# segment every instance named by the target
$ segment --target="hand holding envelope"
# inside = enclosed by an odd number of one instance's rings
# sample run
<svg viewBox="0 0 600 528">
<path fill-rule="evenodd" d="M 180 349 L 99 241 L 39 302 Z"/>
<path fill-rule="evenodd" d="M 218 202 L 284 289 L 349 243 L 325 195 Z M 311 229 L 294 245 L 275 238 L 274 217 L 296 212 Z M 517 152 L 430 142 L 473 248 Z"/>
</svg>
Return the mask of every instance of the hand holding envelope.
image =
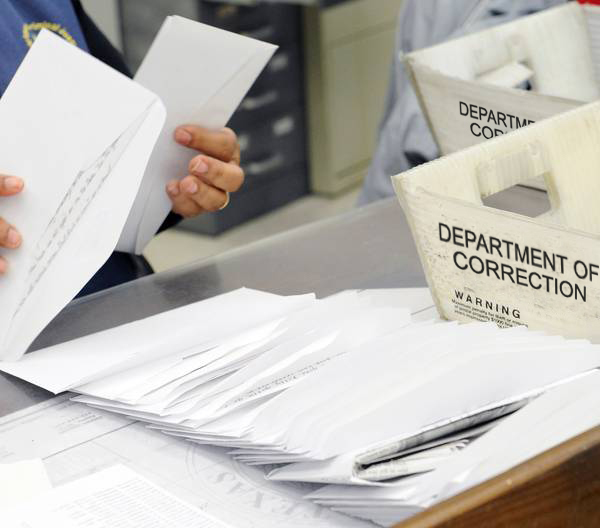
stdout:
<svg viewBox="0 0 600 528">
<path fill-rule="evenodd" d="M 134 80 L 158 95 L 167 108 L 167 117 L 165 125 L 148 165 L 146 172 L 117 248 L 121 251 L 140 253 L 156 233 L 173 206 L 165 190 L 171 179 L 186 175 L 190 158 L 188 149 L 172 140 L 175 129 L 182 124 L 200 125 L 207 129 L 218 130 L 224 127 L 246 93 L 275 51 L 276 46 L 231 33 L 176 16 L 167 18 L 135 76 Z M 217 195 L 214 199 L 216 203 L 223 204 L 222 197 Z"/>
<path fill-rule="evenodd" d="M 225 128 L 213 131 L 193 125 L 186 125 L 177 128 L 174 135 L 175 140 L 180 144 L 203 154 L 197 155 L 189 162 L 188 169 L 189 174 L 181 180 L 171 180 L 167 185 L 167 192 L 173 204 L 173 212 L 181 215 L 185 218 L 193 217 L 206 212 L 215 212 L 225 208 L 229 203 L 229 194 L 238 191 L 244 180 L 244 172 L 240 166 L 240 146 L 236 135 L 231 129 Z"/>
<path fill-rule="evenodd" d="M 173 140 L 175 126 L 188 122 L 217 130 L 223 127 L 276 48 L 272 46 L 178 17 L 168 17 L 138 72 L 135 82 L 51 33 L 42 30 L 0 101 L 1 171 L 24 179 L 25 191 L 2 200 L 2 216 L 19 230 L 23 242 L 17 251 L 6 251 L 21 241 L 7 240 L 17 232 L 0 222 L 0 259 L 10 259 L 11 273 L 0 284 L 0 359 L 19 359 L 39 332 L 79 292 L 115 249 L 140 253 L 162 224 L 172 206 L 165 188 L 170 178 L 187 173 L 190 151 Z M 223 182 L 215 182 L 214 193 L 225 194 L 217 189 Z M 6 242 L 2 244 L 2 228 L 6 233 Z"/>
<path fill-rule="evenodd" d="M 2 215 L 18 228 L 23 238 L 21 248 L 10 253 L 11 272 L 0 282 L 0 358 L 19 358 L 45 325 L 75 296 L 113 251 L 138 189 L 145 167 L 164 122 L 166 111 L 156 95 L 50 32 L 42 31 L 0 100 L 0 126 L 2 170 L 8 174 L 20 176 L 26 183 L 24 191 L 2 202 Z M 9 257 L 4 249 L 2 256 Z"/>
</svg>

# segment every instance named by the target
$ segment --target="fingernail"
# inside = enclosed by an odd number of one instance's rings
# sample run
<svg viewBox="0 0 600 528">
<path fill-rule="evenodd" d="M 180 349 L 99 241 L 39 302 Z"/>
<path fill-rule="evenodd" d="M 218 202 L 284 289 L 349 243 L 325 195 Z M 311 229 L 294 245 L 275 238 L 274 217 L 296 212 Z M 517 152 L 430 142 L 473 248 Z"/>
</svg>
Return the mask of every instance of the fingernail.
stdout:
<svg viewBox="0 0 600 528">
<path fill-rule="evenodd" d="M 173 182 L 171 183 L 169 183 L 167 187 L 167 191 L 171 196 L 175 196 L 179 195 L 179 189 L 177 183 Z"/>
<path fill-rule="evenodd" d="M 189 194 L 194 194 L 198 192 L 198 186 L 196 182 L 192 180 L 184 180 L 181 185 L 183 189 L 183 191 Z"/>
<path fill-rule="evenodd" d="M 12 176 L 4 179 L 4 186 L 6 190 L 10 192 L 14 192 L 20 190 L 23 186 L 23 181 L 16 177 L 12 177 Z"/>
<path fill-rule="evenodd" d="M 6 260 L 0 259 L 0 274 L 2 274 L 6 272 L 8 267 Z"/>
<path fill-rule="evenodd" d="M 21 241 L 21 237 L 19 233 L 13 228 L 8 229 L 7 238 L 7 242 L 9 246 L 14 248 L 20 245 Z"/>
<path fill-rule="evenodd" d="M 208 166 L 206 162 L 201 159 L 197 159 L 194 163 L 191 168 L 193 173 L 199 174 L 203 174 L 207 172 L 208 170 Z"/>
<path fill-rule="evenodd" d="M 183 145 L 188 145 L 190 144 L 192 140 L 192 136 L 190 132 L 184 129 L 179 128 L 175 132 L 175 140 L 179 143 Z"/>
</svg>

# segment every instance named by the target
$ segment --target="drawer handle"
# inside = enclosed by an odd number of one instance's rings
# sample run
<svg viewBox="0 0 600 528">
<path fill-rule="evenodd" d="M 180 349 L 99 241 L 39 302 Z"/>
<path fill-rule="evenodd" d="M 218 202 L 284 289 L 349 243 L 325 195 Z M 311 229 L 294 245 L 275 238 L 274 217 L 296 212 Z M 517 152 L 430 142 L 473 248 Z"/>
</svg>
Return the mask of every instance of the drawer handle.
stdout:
<svg viewBox="0 0 600 528">
<path fill-rule="evenodd" d="M 274 136 L 279 137 L 292 133 L 296 128 L 296 122 L 293 116 L 286 116 L 279 119 L 272 124 L 272 131 Z M 251 135 L 247 133 L 240 133 L 238 136 L 238 142 L 242 153 L 247 151 L 253 141 L 251 139 Z"/>
<path fill-rule="evenodd" d="M 242 35 L 259 40 L 268 40 L 273 36 L 274 32 L 274 27 L 271 25 L 267 25 L 254 30 L 241 32 Z"/>
<path fill-rule="evenodd" d="M 240 134 L 238 137 L 238 143 L 240 147 L 240 151 L 243 152 L 247 150 L 250 144 L 250 137 L 246 134 Z"/>
<path fill-rule="evenodd" d="M 276 72 L 287 69 L 290 61 L 287 53 L 282 52 L 275 55 L 272 59 L 269 65 L 269 71 Z"/>
<path fill-rule="evenodd" d="M 262 161 L 252 162 L 248 163 L 245 167 L 245 170 L 248 175 L 254 176 L 258 176 L 265 173 L 281 167 L 284 162 L 284 156 L 280 153 L 275 153 L 270 157 Z"/>
<path fill-rule="evenodd" d="M 279 98 L 279 93 L 275 90 L 267 92 L 262 95 L 254 97 L 247 97 L 241 104 L 240 108 L 247 111 L 255 110 L 276 102 Z"/>
<path fill-rule="evenodd" d="M 289 134 L 295 130 L 296 126 L 295 120 L 293 116 L 287 116 L 279 119 L 273 124 L 272 129 L 274 135 L 279 137 L 285 135 Z"/>
</svg>

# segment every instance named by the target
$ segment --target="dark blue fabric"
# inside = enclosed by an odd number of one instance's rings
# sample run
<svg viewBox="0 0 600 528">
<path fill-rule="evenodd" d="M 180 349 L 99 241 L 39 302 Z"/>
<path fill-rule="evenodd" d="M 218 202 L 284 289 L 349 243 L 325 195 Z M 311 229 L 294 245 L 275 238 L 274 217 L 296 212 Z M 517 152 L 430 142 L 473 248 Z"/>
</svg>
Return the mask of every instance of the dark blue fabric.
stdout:
<svg viewBox="0 0 600 528">
<path fill-rule="evenodd" d="M 83 10 L 79 1 L 63 0 L 0 0 L 0 95 L 2 94 L 42 26 L 53 31 L 123 73 L 128 74 L 126 66 L 119 53 L 110 44 Z M 115 252 L 82 290 L 78 296 L 90 294 L 140 277 L 152 273 L 152 269 L 144 258 L 139 256 Z"/>
<path fill-rule="evenodd" d="M 152 269 L 148 263 L 143 257 L 120 252 L 114 252 L 108 260 L 80 292 L 77 297 L 88 295 L 135 279 L 153 273 Z"/>
<path fill-rule="evenodd" d="M 87 45 L 72 4 L 70 0 L 0 0 L 0 94 L 4 91 L 29 48 L 42 28 L 49 29 L 74 44 L 87 51 Z"/>
</svg>

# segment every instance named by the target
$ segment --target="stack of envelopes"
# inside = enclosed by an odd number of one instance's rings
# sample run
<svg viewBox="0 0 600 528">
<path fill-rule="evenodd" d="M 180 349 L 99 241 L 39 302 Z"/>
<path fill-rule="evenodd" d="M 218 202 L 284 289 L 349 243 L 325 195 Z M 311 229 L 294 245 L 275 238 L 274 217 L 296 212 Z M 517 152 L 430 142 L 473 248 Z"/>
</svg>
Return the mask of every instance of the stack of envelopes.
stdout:
<svg viewBox="0 0 600 528">
<path fill-rule="evenodd" d="M 552 389 L 509 417 L 455 456 L 440 462 L 433 471 L 401 479 L 387 486 L 369 486 L 327 485 L 308 495 L 308 498 L 335 511 L 370 520 L 384 526 L 391 526 L 467 489 L 492 478 L 575 436 L 600 425 L 600 372 L 595 370 Z"/>
<path fill-rule="evenodd" d="M 75 400 L 148 423 L 151 428 L 198 443 L 227 447 L 234 457 L 249 464 L 264 465 L 269 479 L 336 484 L 319 490 L 310 498 L 349 514 L 369 518 L 386 525 L 423 508 L 443 494 L 439 484 L 451 482 L 459 469 L 485 461 L 497 469 L 547 445 L 554 437 L 543 427 L 554 408 L 534 412 L 541 399 L 526 405 L 545 392 L 555 402 L 554 390 L 582 395 L 581 384 L 590 384 L 600 363 L 600 348 L 584 340 L 569 340 L 517 327 L 502 330 L 492 323 L 460 324 L 436 321 L 413 320 L 411 315 L 419 306 L 404 307 L 402 292 L 381 293 L 348 291 L 320 301 L 311 295 L 285 297 L 243 289 L 29 354 L 18 362 L 1 364 L 3 370 L 56 392 L 70 390 L 79 394 Z M 537 443 L 525 442 L 513 457 L 493 457 L 496 438 L 508 438 L 521 423 L 539 423 Z M 561 429 L 562 436 L 582 426 Z M 475 473 L 488 476 L 488 468 Z"/>
</svg>

